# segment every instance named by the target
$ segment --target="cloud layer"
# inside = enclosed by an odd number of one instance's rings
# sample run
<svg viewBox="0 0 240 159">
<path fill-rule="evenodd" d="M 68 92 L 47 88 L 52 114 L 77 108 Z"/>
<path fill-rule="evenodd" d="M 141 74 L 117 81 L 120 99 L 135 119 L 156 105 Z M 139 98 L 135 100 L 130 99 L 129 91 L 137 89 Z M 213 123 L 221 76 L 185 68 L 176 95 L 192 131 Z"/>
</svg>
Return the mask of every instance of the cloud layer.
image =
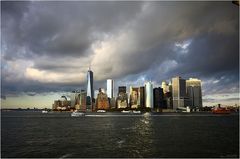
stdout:
<svg viewBox="0 0 240 159">
<path fill-rule="evenodd" d="M 1 2 L 2 16 L 2 46 L 1 50 L 2 90 L 4 97 L 11 93 L 28 92 L 34 92 L 38 93 L 52 91 L 69 91 L 73 89 L 85 88 L 86 80 L 86 72 L 90 64 L 94 73 L 95 87 L 105 87 L 105 79 L 110 78 L 115 79 L 116 85 L 125 83 L 130 85 L 143 80 L 152 80 L 159 84 L 162 80 L 167 80 L 179 74 L 185 78 L 197 77 L 203 80 L 203 90 L 205 95 L 216 93 L 237 93 L 239 85 L 239 38 L 238 7 L 230 2 L 40 2 Z"/>
</svg>

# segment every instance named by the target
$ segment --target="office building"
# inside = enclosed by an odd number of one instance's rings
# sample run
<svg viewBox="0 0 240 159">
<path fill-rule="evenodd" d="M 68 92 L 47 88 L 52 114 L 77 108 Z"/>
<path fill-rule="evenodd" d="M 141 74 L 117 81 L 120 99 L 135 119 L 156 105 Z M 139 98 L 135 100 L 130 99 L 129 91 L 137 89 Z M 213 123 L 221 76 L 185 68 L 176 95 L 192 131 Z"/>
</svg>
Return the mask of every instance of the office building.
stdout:
<svg viewBox="0 0 240 159">
<path fill-rule="evenodd" d="M 118 89 L 118 94 L 122 92 L 122 93 L 126 93 L 126 86 L 119 86 Z"/>
<path fill-rule="evenodd" d="M 97 110 L 102 109 L 100 110 L 104 109 L 105 110 L 110 108 L 109 105 L 109 101 L 107 96 L 108 95 L 103 92 L 102 93 L 102 89 L 100 87 L 99 91 L 96 101 L 96 109 L 99 109 Z"/>
<path fill-rule="evenodd" d="M 87 92 L 85 90 L 81 90 L 80 94 L 79 95 L 79 110 L 82 111 L 86 111 L 86 104 Z"/>
<path fill-rule="evenodd" d="M 52 109 L 55 110 L 57 110 L 60 106 L 61 108 L 61 101 L 59 100 L 55 100 L 53 106 L 52 104 Z"/>
<path fill-rule="evenodd" d="M 164 94 L 164 105 L 166 105 L 167 109 L 173 109 L 173 103 L 172 96 L 172 92 L 168 92 Z"/>
<path fill-rule="evenodd" d="M 146 108 L 153 108 L 153 86 L 151 82 L 147 82 L 145 85 L 145 104 Z"/>
<path fill-rule="evenodd" d="M 165 93 L 169 92 L 168 85 L 166 81 L 162 81 L 161 87 L 162 87 L 164 93 Z"/>
<path fill-rule="evenodd" d="M 71 100 L 67 100 L 67 97 L 65 96 L 60 96 L 62 97 L 58 100 L 55 100 L 53 106 L 52 104 L 52 109 L 55 110 L 62 110 L 60 111 L 65 110 L 70 110 L 71 108 Z"/>
<path fill-rule="evenodd" d="M 191 107 L 202 107 L 202 97 L 201 84 L 201 80 L 194 78 L 189 78 L 189 80 L 186 80 L 187 95 L 189 98 L 188 106 L 189 105 Z"/>
<path fill-rule="evenodd" d="M 75 108 L 76 100 L 76 96 L 75 98 L 76 92 L 77 91 L 72 91 L 70 96 L 71 104 L 71 108 Z"/>
<path fill-rule="evenodd" d="M 94 95 L 93 88 L 93 73 L 90 69 L 90 67 L 87 73 L 87 108 L 88 110 L 92 110 L 92 104 Z"/>
<path fill-rule="evenodd" d="M 163 81 L 161 86 L 163 90 L 164 98 L 163 104 L 166 108 L 167 106 L 167 109 L 172 109 L 172 86 L 171 82 L 167 83 L 166 81 Z"/>
<path fill-rule="evenodd" d="M 111 109 L 115 109 L 116 107 L 116 100 L 114 96 L 113 98 L 109 98 L 110 107 Z"/>
<path fill-rule="evenodd" d="M 114 94 L 113 96 L 114 87 L 114 84 L 112 79 L 107 79 L 107 94 L 108 98 L 113 98 Z"/>
<path fill-rule="evenodd" d="M 140 100 L 139 98 L 140 102 L 140 106 L 141 108 L 145 108 L 145 87 L 140 87 L 139 94 L 139 96 Z"/>
<path fill-rule="evenodd" d="M 160 87 L 156 88 L 154 88 L 153 91 L 153 97 L 154 109 L 166 109 L 167 107 L 168 106 L 164 105 L 164 96 L 163 89 Z"/>
<path fill-rule="evenodd" d="M 172 78 L 172 89 L 173 105 L 173 109 L 176 109 L 180 107 L 185 107 L 187 103 L 186 104 L 187 99 L 186 92 L 186 80 L 181 78 L 182 77 L 177 76 L 177 77 Z"/>
<path fill-rule="evenodd" d="M 135 87 L 130 86 L 130 92 L 129 103 L 131 108 L 138 108 L 140 105 L 139 90 L 139 88 L 137 87 L 133 88 Z"/>
<path fill-rule="evenodd" d="M 116 99 L 116 107 L 119 109 L 123 108 L 127 108 L 128 106 L 128 94 L 126 92 L 126 86 L 120 86 L 118 90 L 118 97 Z"/>
</svg>

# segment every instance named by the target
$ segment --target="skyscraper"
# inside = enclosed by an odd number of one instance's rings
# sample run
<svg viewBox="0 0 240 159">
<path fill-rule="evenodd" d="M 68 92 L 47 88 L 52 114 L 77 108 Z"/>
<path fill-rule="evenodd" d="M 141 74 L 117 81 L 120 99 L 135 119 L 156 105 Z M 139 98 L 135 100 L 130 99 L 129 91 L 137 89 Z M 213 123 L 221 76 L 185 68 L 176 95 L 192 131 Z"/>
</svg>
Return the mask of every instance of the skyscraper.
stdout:
<svg viewBox="0 0 240 159">
<path fill-rule="evenodd" d="M 79 95 L 79 100 L 80 110 L 82 111 L 86 111 L 86 100 L 87 94 L 85 90 L 81 90 L 81 91 Z"/>
<path fill-rule="evenodd" d="M 118 96 L 116 100 L 116 104 L 117 108 L 127 108 L 128 106 L 128 96 L 126 92 L 126 86 L 119 86 L 118 92 Z"/>
<path fill-rule="evenodd" d="M 133 108 L 138 108 L 140 104 L 140 100 L 139 96 L 140 92 L 139 94 L 139 88 L 137 87 L 133 88 L 135 87 L 130 86 L 130 99 L 128 100 L 130 100 L 129 104 L 130 102 L 130 107 Z"/>
<path fill-rule="evenodd" d="M 140 87 L 139 95 L 140 94 L 139 96 L 140 100 L 140 106 L 141 108 L 145 108 L 145 87 Z"/>
<path fill-rule="evenodd" d="M 103 93 L 101 88 L 99 88 L 99 92 L 96 100 L 96 109 L 109 109 L 109 101 L 107 95 L 108 94 Z"/>
<path fill-rule="evenodd" d="M 167 81 L 163 81 L 161 85 L 162 88 L 164 93 L 170 92 L 169 91 L 169 89 L 167 88 L 169 88 L 167 83 L 165 82 Z"/>
<path fill-rule="evenodd" d="M 112 79 L 107 79 L 107 94 L 108 98 L 113 98 L 114 84 Z"/>
<path fill-rule="evenodd" d="M 153 86 L 151 82 L 147 82 L 145 85 L 145 104 L 146 108 L 153 108 Z"/>
<path fill-rule="evenodd" d="M 202 107 L 202 97 L 201 84 L 201 80 L 194 78 L 189 78 L 189 80 L 186 80 L 187 94 L 189 98 L 189 103 L 188 101 L 189 106 L 194 107 Z"/>
<path fill-rule="evenodd" d="M 77 95 L 77 91 L 72 91 L 70 96 L 71 104 L 71 108 L 75 108 L 76 103 L 77 99 L 76 97 L 77 97 L 76 93 Z"/>
<path fill-rule="evenodd" d="M 178 107 L 182 107 L 186 106 L 186 80 L 181 78 L 182 77 L 177 76 L 177 77 L 172 78 L 172 88 L 173 104 L 173 109 L 177 109 Z"/>
<path fill-rule="evenodd" d="M 88 110 L 92 110 L 92 104 L 94 95 L 93 88 L 93 73 L 90 69 L 90 67 L 87 73 L 87 108 Z"/>
<path fill-rule="evenodd" d="M 164 100 L 164 96 L 163 89 L 159 87 L 158 88 L 154 88 L 153 91 L 153 96 L 154 108 L 157 109 L 166 109 L 167 107 L 168 106 L 164 105 L 163 100 Z"/>
</svg>

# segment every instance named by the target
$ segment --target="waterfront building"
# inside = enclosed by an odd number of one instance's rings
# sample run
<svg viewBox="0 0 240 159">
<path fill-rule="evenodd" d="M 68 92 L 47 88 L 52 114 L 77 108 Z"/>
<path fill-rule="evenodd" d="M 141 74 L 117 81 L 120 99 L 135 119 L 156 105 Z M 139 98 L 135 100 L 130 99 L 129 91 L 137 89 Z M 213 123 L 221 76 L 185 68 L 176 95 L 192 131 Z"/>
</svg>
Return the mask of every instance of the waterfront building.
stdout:
<svg viewBox="0 0 240 159">
<path fill-rule="evenodd" d="M 164 105 L 164 96 L 163 89 L 160 87 L 156 88 L 154 88 L 153 91 L 153 95 L 154 109 L 166 109 L 167 107 L 168 106 Z"/>
<path fill-rule="evenodd" d="M 86 111 L 86 104 L 87 92 L 85 90 L 81 90 L 81 91 L 79 95 L 79 110 L 84 111 Z"/>
<path fill-rule="evenodd" d="M 92 104 L 94 95 L 93 88 L 93 73 L 90 69 L 90 67 L 87 73 L 87 108 L 88 110 L 92 110 Z"/>
<path fill-rule="evenodd" d="M 187 102 L 186 89 L 186 80 L 181 78 L 182 77 L 177 76 L 177 77 L 172 78 L 172 89 L 173 105 L 173 109 L 176 109 L 180 107 L 185 107 L 187 105 L 186 100 Z"/>
<path fill-rule="evenodd" d="M 117 106 L 118 109 L 125 108 L 129 107 L 128 106 L 128 98 L 126 93 L 120 93 L 118 97 L 117 98 L 116 102 Z"/>
<path fill-rule="evenodd" d="M 96 109 L 105 109 L 105 110 L 110 108 L 109 105 L 109 101 L 107 95 L 108 94 L 103 93 L 101 88 L 99 88 L 99 92 L 96 100 Z"/>
<path fill-rule="evenodd" d="M 166 81 L 163 81 L 161 86 L 163 90 L 164 95 L 164 99 L 163 104 L 164 105 L 168 108 L 166 109 L 172 109 L 172 86 L 171 82 L 167 83 Z"/>
<path fill-rule="evenodd" d="M 69 107 L 70 109 L 71 101 L 70 100 L 68 101 L 66 96 L 61 96 L 60 100 L 61 102 L 61 106 L 64 107 L 68 108 Z"/>
<path fill-rule="evenodd" d="M 119 86 L 118 93 L 118 98 L 117 96 L 116 102 L 117 108 L 127 108 L 128 106 L 128 94 L 126 92 L 126 86 Z"/>
<path fill-rule="evenodd" d="M 140 87 L 139 94 L 139 96 L 140 100 L 139 98 L 140 102 L 140 106 L 141 108 L 145 108 L 145 87 Z"/>
<path fill-rule="evenodd" d="M 115 97 L 111 98 L 107 98 L 109 99 L 110 107 L 111 109 L 115 109 L 116 107 L 116 101 Z"/>
<path fill-rule="evenodd" d="M 65 96 L 60 96 L 62 97 L 58 100 L 55 100 L 53 106 L 52 104 L 52 109 L 55 110 L 69 110 L 71 107 L 70 108 L 71 104 L 71 100 L 67 100 L 67 97 Z"/>
<path fill-rule="evenodd" d="M 153 86 L 151 82 L 147 82 L 145 85 L 145 104 L 146 108 L 153 108 Z"/>
<path fill-rule="evenodd" d="M 70 96 L 71 104 L 71 108 L 75 108 L 76 102 L 76 91 L 72 91 Z"/>
<path fill-rule="evenodd" d="M 114 84 L 112 79 L 107 79 L 107 94 L 108 98 L 113 98 L 114 94 L 113 95 L 114 88 Z"/>
<path fill-rule="evenodd" d="M 202 107 L 202 97 L 201 84 L 201 80 L 200 80 L 196 78 L 189 78 L 189 80 L 186 80 L 186 83 L 187 95 L 189 98 L 188 106 L 189 105 L 191 107 Z"/>
<path fill-rule="evenodd" d="M 52 109 L 55 110 L 57 110 L 58 107 L 61 107 L 61 101 L 59 100 L 55 100 L 53 106 L 52 104 Z"/>
<path fill-rule="evenodd" d="M 130 105 L 130 107 L 133 108 L 138 108 L 140 104 L 140 100 L 139 95 L 140 91 L 139 93 L 139 88 L 137 87 L 133 88 L 135 87 L 130 86 L 130 95 L 129 99 L 130 103 L 129 101 Z"/>
<path fill-rule="evenodd" d="M 164 94 L 164 105 L 166 105 L 167 109 L 173 109 L 173 103 L 172 96 L 172 92 L 168 92 Z"/>
</svg>

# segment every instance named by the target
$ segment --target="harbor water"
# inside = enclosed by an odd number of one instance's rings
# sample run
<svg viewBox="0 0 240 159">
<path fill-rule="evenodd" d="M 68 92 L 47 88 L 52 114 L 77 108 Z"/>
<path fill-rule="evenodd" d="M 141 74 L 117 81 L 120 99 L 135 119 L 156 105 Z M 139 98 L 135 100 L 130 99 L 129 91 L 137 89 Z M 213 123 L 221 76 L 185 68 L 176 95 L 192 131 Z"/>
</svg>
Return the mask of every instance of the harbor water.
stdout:
<svg viewBox="0 0 240 159">
<path fill-rule="evenodd" d="M 1 113 L 1 157 L 5 158 L 8 157 L 37 157 L 72 158 L 76 157 L 81 158 L 91 157 L 95 158 L 114 157 L 125 157 L 129 158 L 148 157 L 152 158 L 169 157 L 239 157 L 239 117 L 238 113 L 223 115 L 216 115 L 209 113 L 181 113 L 141 114 L 105 113 L 90 113 L 83 117 L 71 117 L 70 112 L 56 112 L 43 114 L 39 111 L 12 111 Z"/>
</svg>

